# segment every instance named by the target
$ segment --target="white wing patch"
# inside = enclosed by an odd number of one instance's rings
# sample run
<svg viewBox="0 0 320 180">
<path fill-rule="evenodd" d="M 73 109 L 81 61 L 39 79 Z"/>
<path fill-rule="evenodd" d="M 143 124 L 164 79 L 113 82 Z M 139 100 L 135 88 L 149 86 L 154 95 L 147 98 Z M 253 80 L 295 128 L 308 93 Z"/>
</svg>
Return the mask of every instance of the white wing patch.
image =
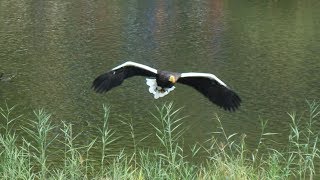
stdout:
<svg viewBox="0 0 320 180">
<path fill-rule="evenodd" d="M 150 71 L 156 74 L 157 74 L 157 70 L 148 66 L 141 64 L 130 61 L 128 61 L 124 63 L 112 69 L 112 70 L 116 70 L 126 66 L 133 66 L 143 69 Z"/>
<path fill-rule="evenodd" d="M 187 77 L 204 77 L 215 80 L 216 81 L 220 84 L 226 87 L 228 86 L 222 81 L 214 75 L 209 73 L 202 73 L 190 72 L 188 73 L 182 73 L 181 76 L 182 78 Z"/>
<path fill-rule="evenodd" d="M 154 95 L 154 98 L 157 99 L 160 97 L 163 97 L 176 88 L 173 86 L 170 88 L 161 88 L 161 87 L 157 85 L 156 79 L 152 79 L 146 78 L 146 83 L 149 87 L 149 92 Z"/>
</svg>

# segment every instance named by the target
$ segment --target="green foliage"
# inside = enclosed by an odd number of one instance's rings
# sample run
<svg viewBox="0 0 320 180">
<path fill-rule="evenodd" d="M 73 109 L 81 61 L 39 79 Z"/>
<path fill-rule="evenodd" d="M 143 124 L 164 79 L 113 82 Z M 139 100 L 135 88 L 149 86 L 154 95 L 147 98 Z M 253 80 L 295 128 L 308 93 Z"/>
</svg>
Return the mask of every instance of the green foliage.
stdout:
<svg viewBox="0 0 320 180">
<path fill-rule="evenodd" d="M 125 148 L 116 154 L 112 154 L 111 148 L 114 141 L 121 139 L 116 137 L 116 131 L 110 128 L 110 108 L 103 105 L 103 123 L 101 127 L 97 128 L 100 135 L 85 145 L 77 145 L 76 140 L 81 136 L 81 132 L 74 134 L 71 123 L 62 122 L 60 126 L 52 125 L 49 114 L 43 110 L 34 111 L 35 119 L 28 121 L 27 125 L 21 127 L 25 133 L 24 137 L 14 130 L 19 120 L 23 120 L 21 116 L 12 116 L 15 106 L 0 108 L 1 121 L 0 150 L 0 178 L 5 179 L 139 179 L 315 179 L 317 163 L 319 159 L 319 153 L 318 144 L 319 134 L 316 129 L 316 124 L 319 119 L 319 103 L 308 101 L 309 109 L 306 116 L 299 116 L 295 113 L 288 113 L 291 120 L 287 145 L 279 149 L 272 147 L 270 136 L 279 136 L 279 134 L 266 132 L 267 121 L 261 121 L 261 132 L 255 149 L 251 150 L 246 147 L 246 135 L 227 134 L 219 117 L 215 118 L 219 125 L 217 129 L 209 140 L 202 144 L 196 143 L 190 148 L 190 153 L 184 153 L 183 134 L 186 130 L 182 127 L 182 119 L 179 114 L 180 109 L 175 109 L 172 102 L 156 108 L 153 121 L 150 126 L 154 128 L 155 135 L 162 147 L 144 149 L 138 146 L 143 140 L 147 140 L 149 136 L 140 139 L 136 138 L 132 119 L 120 121 L 129 128 L 134 150 L 132 154 L 125 153 Z M 50 149 L 53 144 L 59 144 L 62 150 L 61 163 L 55 166 L 47 159 L 55 155 Z M 92 156 L 90 152 L 93 148 L 101 150 L 101 157 Z M 195 164 L 194 158 L 203 160 Z"/>
</svg>

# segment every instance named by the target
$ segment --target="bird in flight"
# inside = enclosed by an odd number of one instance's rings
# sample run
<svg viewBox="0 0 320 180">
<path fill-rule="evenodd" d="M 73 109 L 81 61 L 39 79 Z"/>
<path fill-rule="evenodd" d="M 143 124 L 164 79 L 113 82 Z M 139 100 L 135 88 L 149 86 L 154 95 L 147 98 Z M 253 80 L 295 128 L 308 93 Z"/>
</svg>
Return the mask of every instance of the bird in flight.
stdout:
<svg viewBox="0 0 320 180">
<path fill-rule="evenodd" d="M 105 73 L 98 76 L 93 82 L 92 87 L 96 92 L 101 93 L 106 92 L 117 86 L 121 85 L 124 80 L 134 76 L 140 76 L 149 77 L 146 79 L 146 83 L 149 87 L 149 92 L 153 94 L 155 99 L 157 99 L 166 95 L 171 91 L 175 89 L 174 83 L 178 83 L 190 86 L 197 90 L 199 92 L 206 97 L 213 103 L 221 107 L 226 110 L 234 111 L 240 106 L 241 100 L 239 96 L 232 90 L 222 81 L 214 75 L 209 73 L 201 73 L 195 72 L 181 73 L 158 70 L 145 65 L 129 61 L 120 65 Z"/>
</svg>

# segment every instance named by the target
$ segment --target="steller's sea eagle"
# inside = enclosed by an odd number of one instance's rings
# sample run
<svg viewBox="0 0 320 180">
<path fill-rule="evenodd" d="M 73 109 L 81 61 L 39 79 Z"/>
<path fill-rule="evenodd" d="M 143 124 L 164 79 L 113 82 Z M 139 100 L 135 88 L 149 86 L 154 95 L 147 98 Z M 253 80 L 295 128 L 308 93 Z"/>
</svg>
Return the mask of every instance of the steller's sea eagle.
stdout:
<svg viewBox="0 0 320 180">
<path fill-rule="evenodd" d="M 209 73 L 195 73 L 197 72 L 181 73 L 158 70 L 145 65 L 129 61 L 128 61 L 97 77 L 93 82 L 92 88 L 97 92 L 100 93 L 106 92 L 115 87 L 121 85 L 124 80 L 131 77 L 136 76 L 140 76 L 151 77 L 146 79 L 146 83 L 149 87 L 149 92 L 153 94 L 155 99 L 157 99 L 166 95 L 175 88 L 174 85 L 177 82 L 186 85 L 190 86 L 197 90 L 206 97 L 212 102 L 226 110 L 233 111 L 237 109 L 240 105 L 241 101 L 240 97 L 233 91 L 223 82 L 214 75 Z"/>
</svg>

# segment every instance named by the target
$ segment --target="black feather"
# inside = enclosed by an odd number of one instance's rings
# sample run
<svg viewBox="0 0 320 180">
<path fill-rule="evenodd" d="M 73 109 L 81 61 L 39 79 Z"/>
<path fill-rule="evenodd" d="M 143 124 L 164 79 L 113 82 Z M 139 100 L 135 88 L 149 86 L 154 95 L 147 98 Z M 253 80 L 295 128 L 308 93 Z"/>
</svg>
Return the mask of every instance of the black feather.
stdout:
<svg viewBox="0 0 320 180">
<path fill-rule="evenodd" d="M 96 92 L 101 93 L 109 91 L 109 90 L 122 84 L 123 81 L 128 78 L 135 76 L 145 76 L 154 77 L 157 75 L 156 74 L 147 70 L 138 67 L 132 66 L 125 66 L 127 67 L 123 67 L 116 70 L 112 70 L 97 77 L 93 82 L 92 87 Z"/>
<path fill-rule="evenodd" d="M 239 96 L 233 91 L 227 87 L 226 87 L 214 80 L 209 78 L 203 77 L 182 77 L 184 78 L 179 78 L 177 82 L 187 85 L 191 86 L 197 90 L 210 100 L 212 102 L 216 104 L 226 110 L 233 111 L 234 111 L 240 106 L 241 100 Z"/>
</svg>

